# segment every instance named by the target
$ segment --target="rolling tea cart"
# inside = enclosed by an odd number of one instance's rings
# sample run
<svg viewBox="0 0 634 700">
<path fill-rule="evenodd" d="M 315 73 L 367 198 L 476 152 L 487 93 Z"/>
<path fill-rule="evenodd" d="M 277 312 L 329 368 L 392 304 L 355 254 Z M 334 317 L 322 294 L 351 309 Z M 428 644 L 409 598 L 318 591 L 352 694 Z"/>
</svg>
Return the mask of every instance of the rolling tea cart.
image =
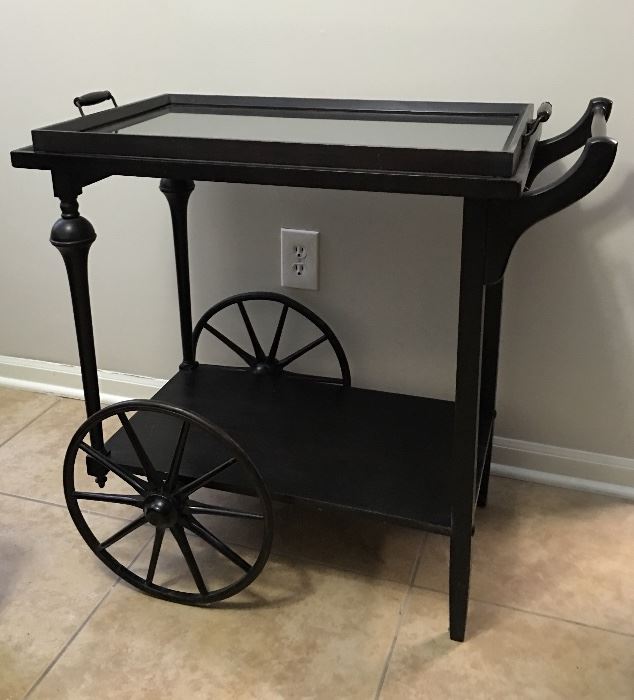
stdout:
<svg viewBox="0 0 634 700">
<path fill-rule="evenodd" d="M 118 107 L 110 92 L 96 92 L 74 99 L 82 116 L 31 132 L 34 145 L 11 152 L 14 167 L 50 170 L 63 215 L 52 227 L 51 241 L 63 257 L 69 279 L 88 418 L 71 439 L 64 465 L 64 490 L 70 514 L 89 547 L 116 574 L 151 595 L 181 603 L 205 605 L 230 597 L 250 584 L 262 570 L 270 553 L 273 531 L 272 498 L 361 513 L 450 536 L 450 637 L 463 641 L 467 616 L 471 547 L 476 506 L 486 505 L 493 433 L 503 277 L 513 246 L 528 227 L 588 195 L 610 171 L 618 144 L 605 135 L 612 104 L 605 98 L 594 98 L 579 121 L 564 134 L 540 141 L 541 125 L 552 114 L 549 102 L 534 112 L 531 104 L 449 103 L 163 95 Z M 464 197 L 455 402 L 353 388 L 345 350 L 328 324 L 296 300 L 273 292 L 247 292 L 214 304 L 193 327 L 191 310 L 186 207 L 196 180 Z M 78 198 L 83 188 L 113 175 L 159 178 L 172 215 L 183 361 L 174 377 L 149 401 L 127 401 L 101 409 L 88 282 L 88 253 L 96 237 L 91 223 L 79 213 Z M 147 524 L 154 527 L 151 554 L 141 571 L 114 552 L 128 535 Z M 95 534 L 83 509 L 92 507 L 121 509 L 135 517 L 104 540 Z M 162 548 L 168 531 L 191 588 L 159 578 Z M 297 362 L 317 348 L 330 352 L 337 370 L 332 376 L 314 376 L 297 371 Z M 198 363 L 196 350 L 202 341 L 223 343 L 241 365 L 228 367 Z M 539 171 L 578 149 L 583 149 L 575 165 L 556 182 L 536 189 L 531 186 Z M 257 536 L 247 549 L 229 542 L 221 526 L 237 518 L 255 529 Z M 313 329 L 311 338 L 293 349 L 281 350 L 291 316 Z M 218 318 L 231 313 L 243 325 L 245 344 L 222 330 Z M 230 576 L 203 573 L 200 546 L 224 565 Z M 256 328 L 254 310 L 267 306 L 272 325 L 266 342 Z M 85 115 L 83 108 L 112 99 L 114 107 Z M 103 424 L 115 420 L 119 429 L 105 442 Z M 100 487 L 80 485 L 86 469 Z"/>
</svg>

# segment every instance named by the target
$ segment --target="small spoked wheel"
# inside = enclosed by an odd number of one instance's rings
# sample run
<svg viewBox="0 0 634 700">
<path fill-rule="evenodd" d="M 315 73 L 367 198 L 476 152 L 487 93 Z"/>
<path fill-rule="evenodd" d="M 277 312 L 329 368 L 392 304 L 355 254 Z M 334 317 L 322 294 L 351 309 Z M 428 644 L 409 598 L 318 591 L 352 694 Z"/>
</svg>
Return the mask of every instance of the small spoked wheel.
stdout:
<svg viewBox="0 0 634 700">
<path fill-rule="evenodd" d="M 69 512 L 78 530 L 94 554 L 116 574 L 132 585 L 153 596 L 175 602 L 194 605 L 207 605 L 227 598 L 246 588 L 261 572 L 270 554 L 273 530 L 273 512 L 271 498 L 259 472 L 242 449 L 224 432 L 197 414 L 161 402 L 137 400 L 115 404 L 92 415 L 77 431 L 69 444 L 64 463 L 64 491 Z M 113 432 L 112 427 L 121 428 L 122 458 L 96 450 L 89 443 L 90 430 L 101 424 L 107 434 Z M 86 475 L 84 455 L 108 470 L 107 490 L 95 490 Z M 209 456 L 209 463 L 195 475 L 186 475 L 188 454 Z M 241 485 L 240 496 L 216 488 L 227 478 Z M 241 540 L 230 527 L 245 523 L 248 531 L 247 543 Z M 151 438 L 158 430 L 164 439 L 159 449 Z M 138 547 L 123 547 L 135 537 Z M 165 454 L 166 438 L 172 446 Z"/>
<path fill-rule="evenodd" d="M 244 370 L 256 374 L 298 376 L 324 382 L 350 386 L 350 370 L 344 350 L 331 328 L 318 316 L 300 303 L 284 295 L 268 292 L 251 292 L 230 297 L 211 307 L 198 322 L 193 333 L 194 350 L 196 350 L 202 332 L 206 331 L 226 346 L 245 363 Z M 319 376 L 293 372 L 289 369 L 291 365 L 322 345 L 329 345 L 338 365 L 340 377 L 331 377 Z M 247 302 L 269 302 L 271 306 L 281 307 L 278 314 L 274 316 L 274 330 L 266 351 L 264 341 L 256 332 L 246 307 Z M 247 350 L 219 330 L 215 322 L 215 317 L 223 311 L 232 308 L 241 317 L 252 350 Z M 290 311 L 302 318 L 305 325 L 311 326 L 315 337 L 307 342 L 302 342 L 282 353 L 281 349 L 284 344 L 284 335 Z"/>
</svg>

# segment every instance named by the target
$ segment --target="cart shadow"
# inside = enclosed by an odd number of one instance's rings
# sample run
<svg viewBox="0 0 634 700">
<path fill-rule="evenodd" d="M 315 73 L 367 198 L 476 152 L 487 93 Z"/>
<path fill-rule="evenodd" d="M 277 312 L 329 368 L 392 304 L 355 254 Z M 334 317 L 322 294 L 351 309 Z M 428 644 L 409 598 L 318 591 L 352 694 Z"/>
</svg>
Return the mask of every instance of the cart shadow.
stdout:
<svg viewBox="0 0 634 700">
<path fill-rule="evenodd" d="M 273 545 L 272 558 L 278 557 L 350 572 L 370 577 L 387 579 L 407 584 L 423 534 L 417 530 L 398 526 L 380 519 L 359 513 L 328 509 L 315 505 L 275 502 L 274 507 Z M 209 525 L 215 533 L 230 545 L 247 548 L 254 551 L 259 550 L 259 539 L 250 522 L 234 519 L 230 522 L 216 522 Z M 210 500 L 217 504 L 242 510 L 249 510 L 249 502 L 236 495 L 211 492 Z"/>
<path fill-rule="evenodd" d="M 407 583 L 423 535 L 419 531 L 398 526 L 355 513 L 347 513 L 291 504 L 276 504 L 275 519 L 275 534 L 272 555 L 263 572 L 250 587 L 234 598 L 214 605 L 215 608 L 245 610 L 265 607 L 280 608 L 308 598 L 315 592 L 312 580 L 315 573 L 329 572 L 333 575 L 358 576 Z"/>
<path fill-rule="evenodd" d="M 262 608 L 271 609 L 277 609 L 295 604 L 310 597 L 314 591 L 309 571 L 299 563 L 288 560 L 284 562 L 283 580 L 278 573 L 273 583 L 266 569 L 256 581 L 247 589 L 234 598 L 214 604 L 210 608 L 220 610 L 253 610 Z M 275 566 L 279 563 L 279 557 L 276 557 L 276 561 L 269 563 Z"/>
<path fill-rule="evenodd" d="M 277 542 L 274 552 L 314 564 L 375 578 L 381 578 L 406 583 L 423 535 L 419 530 L 402 527 L 359 513 L 325 510 L 315 507 L 288 505 L 278 509 L 276 514 Z"/>
</svg>

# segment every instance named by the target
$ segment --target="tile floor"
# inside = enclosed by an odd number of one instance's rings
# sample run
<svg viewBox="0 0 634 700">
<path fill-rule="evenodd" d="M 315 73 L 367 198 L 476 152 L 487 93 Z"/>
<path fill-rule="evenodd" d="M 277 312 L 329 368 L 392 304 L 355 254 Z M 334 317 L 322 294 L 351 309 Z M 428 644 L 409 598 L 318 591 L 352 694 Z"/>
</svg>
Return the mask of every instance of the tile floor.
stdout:
<svg viewBox="0 0 634 700">
<path fill-rule="evenodd" d="M 474 546 L 473 583 L 467 643 L 450 642 L 447 632 L 447 539 L 361 519 L 284 507 L 279 510 L 275 551 L 261 577 L 243 593 L 211 611 L 179 606 L 144 596 L 121 581 L 97 561 L 79 537 L 62 503 L 61 464 L 67 441 L 82 418 L 82 403 L 0 388 L 0 699 L 125 698 L 255 698 L 399 699 L 508 698 L 634 699 L 634 505 L 614 499 L 494 478 L 488 508 L 480 512 Z M 151 536 L 143 528 L 121 542 L 118 555 L 141 566 Z M 105 531 L 121 520 L 95 513 L 92 520 Z"/>
</svg>

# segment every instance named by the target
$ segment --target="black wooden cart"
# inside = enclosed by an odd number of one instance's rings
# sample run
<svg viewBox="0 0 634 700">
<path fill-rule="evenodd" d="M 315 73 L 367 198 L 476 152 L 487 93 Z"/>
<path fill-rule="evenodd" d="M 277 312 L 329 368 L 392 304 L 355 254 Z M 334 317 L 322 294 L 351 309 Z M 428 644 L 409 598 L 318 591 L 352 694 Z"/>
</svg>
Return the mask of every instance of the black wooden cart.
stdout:
<svg viewBox="0 0 634 700">
<path fill-rule="evenodd" d="M 200 606 L 224 599 L 245 588 L 260 573 L 270 553 L 273 531 L 272 498 L 362 513 L 450 536 L 450 635 L 453 640 L 464 640 L 468 601 L 471 544 L 475 507 L 486 505 L 493 434 L 503 276 L 513 245 L 529 226 L 579 200 L 599 184 L 612 167 L 618 144 L 605 135 L 612 102 L 594 98 L 577 124 L 560 136 L 540 141 L 541 123 L 549 118 L 552 107 L 545 102 L 534 115 L 530 104 L 435 103 L 164 95 L 84 116 L 83 107 L 114 98 L 104 91 L 76 98 L 80 118 L 33 131 L 33 146 L 11 152 L 14 167 L 51 170 L 55 195 L 61 200 L 62 217 L 53 225 L 51 241 L 64 258 L 70 284 L 88 419 L 71 439 L 64 466 L 64 485 L 68 508 L 77 528 L 95 554 L 126 581 L 154 596 Z M 455 403 L 352 387 L 345 352 L 328 324 L 295 300 L 276 293 L 252 292 L 229 298 L 210 308 L 193 328 L 191 311 L 186 211 L 195 180 L 455 196 L 464 197 L 456 389 Z M 169 203 L 173 225 L 183 358 L 177 373 L 150 401 L 127 401 L 101 410 L 87 275 L 88 252 L 96 237 L 92 225 L 79 214 L 77 199 L 83 187 L 114 175 L 161 178 L 160 188 Z M 147 522 L 156 527 L 152 552 L 142 572 L 113 555 L 113 546 Z M 97 501 L 100 508 L 128 506 L 138 517 L 103 541 L 93 533 L 81 509 Z M 196 585 L 191 591 L 158 579 L 161 548 L 169 528 Z M 195 351 L 203 335 L 232 349 L 243 368 L 198 364 Z M 221 523 L 236 517 L 258 528 L 255 550 L 230 545 L 208 518 Z M 330 350 L 339 370 L 332 377 L 293 372 L 294 363 L 318 347 Z M 235 568 L 232 580 L 205 575 L 191 545 L 195 540 Z M 544 188 L 530 189 L 534 179 L 546 166 L 583 147 L 579 160 L 562 178 Z M 280 351 L 288 318 L 296 316 L 314 328 L 314 338 L 291 351 Z M 219 314 L 232 312 L 241 317 L 249 340 L 247 347 L 224 334 L 215 321 Z M 270 338 L 265 344 L 253 328 L 253 307 L 259 304 L 276 306 Z M 78 452 L 86 453 L 85 467 L 100 486 L 119 483 L 114 493 L 78 488 Z M 103 421 L 118 418 L 119 431 L 104 443 Z M 227 506 L 226 494 L 240 494 L 252 507 Z"/>
</svg>

